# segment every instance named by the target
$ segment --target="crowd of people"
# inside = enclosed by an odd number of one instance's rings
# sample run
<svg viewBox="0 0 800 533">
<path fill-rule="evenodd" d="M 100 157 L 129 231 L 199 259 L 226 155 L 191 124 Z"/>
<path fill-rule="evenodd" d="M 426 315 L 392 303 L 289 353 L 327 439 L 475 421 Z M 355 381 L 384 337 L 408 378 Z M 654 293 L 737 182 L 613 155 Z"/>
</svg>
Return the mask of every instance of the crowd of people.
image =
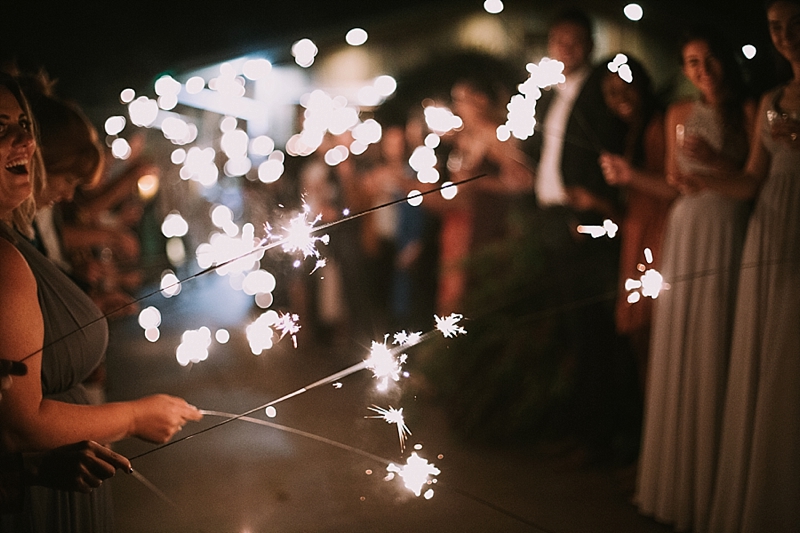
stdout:
<svg viewBox="0 0 800 533">
<path fill-rule="evenodd" d="M 307 277 L 294 285 L 286 303 L 305 315 L 320 343 L 345 335 L 362 343 L 394 328 L 424 329 L 432 314 L 469 313 L 481 318 L 468 295 L 485 280 L 475 274 L 474 259 L 486 253 L 502 260 L 507 240 L 520 236 L 514 217 L 521 211 L 533 225 L 550 288 L 563 369 L 571 374 L 575 393 L 567 412 L 576 434 L 600 449 L 608 439 L 608 395 L 613 366 L 626 356 L 637 369 L 643 416 L 634 501 L 642 513 L 683 531 L 712 532 L 800 531 L 800 282 L 800 119 L 800 4 L 795 0 L 767 1 L 767 22 L 774 47 L 791 69 L 791 78 L 756 101 L 750 96 L 730 45 L 711 25 L 687 28 L 679 45 L 682 73 L 696 90 L 693 99 L 660 103 L 645 65 L 627 54 L 624 77 L 614 56 L 593 63 L 593 25 L 587 14 L 570 9 L 551 22 L 546 53 L 563 64 L 564 82 L 545 89 L 536 106 L 537 131 L 529 141 L 496 138 L 513 88 L 476 70 L 455 76 L 442 103 L 461 119 L 462 126 L 440 137 L 436 172 L 447 182 L 469 180 L 452 199 L 429 193 L 420 207 L 400 202 L 332 229 L 324 276 Z M 119 469 L 131 471 L 130 462 L 105 446 L 128 436 L 165 443 L 188 422 L 202 418 L 198 410 L 181 399 L 161 394 L 127 402 L 99 403 L 87 394 L 85 384 L 98 377 L 107 344 L 106 314 L 125 308 L 142 277 L 126 267 L 139 257 L 139 243 L 131 228 L 142 214 L 135 187 L 142 173 L 159 171 L 141 162 L 111 176 L 97 132 L 78 107 L 57 97 L 46 77 L 15 73 L 0 75 L 0 370 L 3 391 L 0 400 L 0 531 L 105 531 L 111 528 L 110 503 L 101 483 Z M 333 136 L 289 176 L 312 210 L 328 220 L 404 198 L 414 189 L 425 191 L 408 162 L 413 148 L 428 144 L 422 115 L 416 107 L 398 120 L 384 121 L 381 141 L 364 154 L 331 167 L 322 160 L 326 149 L 346 142 Z M 646 247 L 669 286 L 654 300 L 630 301 L 623 281 L 640 272 Z M 579 226 L 602 225 L 608 219 L 620 222 L 618 239 L 595 239 L 578 231 Z"/>
</svg>

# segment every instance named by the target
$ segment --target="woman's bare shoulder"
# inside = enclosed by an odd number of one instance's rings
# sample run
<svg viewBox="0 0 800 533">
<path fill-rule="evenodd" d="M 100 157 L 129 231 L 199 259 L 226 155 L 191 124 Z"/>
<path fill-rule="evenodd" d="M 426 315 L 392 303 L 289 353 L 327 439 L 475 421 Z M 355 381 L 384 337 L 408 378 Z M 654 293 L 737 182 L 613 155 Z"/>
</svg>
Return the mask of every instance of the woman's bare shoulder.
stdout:
<svg viewBox="0 0 800 533">
<path fill-rule="evenodd" d="M 36 285 L 34 276 L 27 262 L 20 252 L 11 242 L 0 236 L 0 280 L 2 280 L 0 292 L 8 294 L 18 291 L 28 291 L 32 288 L 35 292 Z"/>
</svg>

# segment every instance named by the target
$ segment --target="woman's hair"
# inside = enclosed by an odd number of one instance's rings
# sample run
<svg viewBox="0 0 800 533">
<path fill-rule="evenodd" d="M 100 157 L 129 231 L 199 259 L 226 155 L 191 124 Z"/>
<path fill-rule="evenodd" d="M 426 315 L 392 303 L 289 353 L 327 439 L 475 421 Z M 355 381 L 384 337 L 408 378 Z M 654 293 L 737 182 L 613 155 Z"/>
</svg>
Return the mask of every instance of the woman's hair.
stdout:
<svg viewBox="0 0 800 533">
<path fill-rule="evenodd" d="M 12 212 L 5 222 L 27 237 L 33 237 L 32 223 L 36 210 L 34 198 L 31 194 L 16 208 Z M 0 85 L 8 89 L 16 99 L 24 113 L 28 116 L 31 123 L 32 133 L 35 139 L 37 130 L 35 126 L 34 118 L 27 100 L 21 90 L 16 78 L 4 72 L 0 72 Z M 38 146 L 34 153 L 29 171 L 33 184 L 34 190 L 40 187 L 43 171 L 43 164 Z"/>
<path fill-rule="evenodd" d="M 739 135 L 745 128 L 744 103 L 749 97 L 746 84 L 733 47 L 723 34 L 713 27 L 706 24 L 700 24 L 689 27 L 684 33 L 680 41 L 681 63 L 683 63 L 683 50 L 690 42 L 701 41 L 707 44 L 712 55 L 720 62 L 723 72 L 723 92 L 718 109 L 722 119 L 725 139 L 735 135 Z"/>
<path fill-rule="evenodd" d="M 53 83 L 43 72 L 35 75 L 24 75 L 19 78 L 23 92 L 27 97 L 37 122 L 39 135 L 39 144 L 46 174 L 70 174 L 76 177 L 82 185 L 92 185 L 97 181 L 102 173 L 104 165 L 103 149 L 96 130 L 84 113 L 73 103 L 59 99 L 52 94 Z M 42 186 L 47 188 L 46 178 Z M 36 190 L 36 196 L 42 191 Z"/>
<path fill-rule="evenodd" d="M 626 59 L 625 63 L 630 69 L 632 80 L 629 85 L 634 88 L 639 97 L 641 104 L 639 111 L 639 122 L 638 126 L 640 131 L 634 132 L 639 141 L 635 149 L 635 153 L 632 154 L 634 161 L 638 162 L 644 158 L 642 142 L 644 131 L 655 113 L 660 111 L 661 106 L 656 96 L 653 84 L 651 77 L 642 63 L 628 53 L 624 53 Z M 613 56 L 599 62 L 599 68 L 603 68 L 608 69 L 607 65 L 613 61 L 617 56 Z M 614 76 L 619 75 L 607 69 L 606 76 Z"/>
</svg>

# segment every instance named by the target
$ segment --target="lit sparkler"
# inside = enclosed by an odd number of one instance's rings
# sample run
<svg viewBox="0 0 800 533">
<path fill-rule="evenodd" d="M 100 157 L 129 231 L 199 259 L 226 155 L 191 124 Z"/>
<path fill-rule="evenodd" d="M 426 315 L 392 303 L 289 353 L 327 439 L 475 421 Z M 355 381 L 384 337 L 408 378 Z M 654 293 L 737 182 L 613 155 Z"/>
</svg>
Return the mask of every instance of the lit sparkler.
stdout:
<svg viewBox="0 0 800 533">
<path fill-rule="evenodd" d="M 446 317 L 441 318 L 435 314 L 434 316 L 436 323 L 436 329 L 442 333 L 445 338 L 449 338 L 468 333 L 463 327 L 458 325 L 458 322 L 463 319 L 463 315 L 454 313 Z"/>
<path fill-rule="evenodd" d="M 403 410 L 402 408 L 396 409 L 391 406 L 387 409 L 384 409 L 375 405 L 370 408 L 370 410 L 378 413 L 378 416 L 368 416 L 364 418 L 377 418 L 385 420 L 387 423 L 396 425 L 401 448 L 401 452 L 405 450 L 405 445 L 406 437 L 412 434 L 404 421 Z"/>
<path fill-rule="evenodd" d="M 397 345 L 414 345 L 420 342 L 422 336 L 422 332 L 415 332 L 407 333 L 405 330 L 394 334 L 393 343 Z"/>
<path fill-rule="evenodd" d="M 288 226 L 284 226 L 285 235 L 277 237 L 273 236 L 272 238 L 280 242 L 284 251 L 290 253 L 298 251 L 302 252 L 304 258 L 311 256 L 319 258 L 320 254 L 316 247 L 316 243 L 320 242 L 327 245 L 329 242 L 329 235 L 315 236 L 314 234 L 316 230 L 315 226 L 322 218 L 321 214 L 316 215 L 309 223 L 310 208 L 308 204 L 304 204 L 303 211 L 299 213 L 291 219 Z"/>
<path fill-rule="evenodd" d="M 391 349 L 386 346 L 386 339 L 382 342 L 373 341 L 369 357 L 364 361 L 367 368 L 373 371 L 374 377 L 378 379 L 377 389 L 384 392 L 388 387 L 390 381 L 399 382 L 401 369 L 407 358 L 406 354 L 397 354 L 396 351 Z"/>
<path fill-rule="evenodd" d="M 592 236 L 592 238 L 599 238 L 603 236 L 608 236 L 610 239 L 615 237 L 619 229 L 618 225 L 609 219 L 605 219 L 602 226 L 594 225 L 580 225 L 577 227 L 577 231 L 582 234 L 588 234 Z"/>
<path fill-rule="evenodd" d="M 294 347 L 297 348 L 297 341 L 296 334 L 301 327 L 298 323 L 299 317 L 297 314 L 282 313 L 278 318 L 274 325 L 274 328 L 281 333 L 281 339 L 288 334 L 292 337 Z"/>
<path fill-rule="evenodd" d="M 638 263 L 637 268 L 642 274 L 639 279 L 627 279 L 625 283 L 625 289 L 631 293 L 627 296 L 627 301 L 632 304 L 638 302 L 644 296 L 654 299 L 658 297 L 661 291 L 669 289 L 669 284 L 664 282 L 663 277 L 656 269 L 648 269 L 644 263 Z M 647 264 L 652 264 L 653 260 L 652 252 L 649 248 L 645 248 L 644 253 Z"/>
<path fill-rule="evenodd" d="M 565 78 L 563 74 L 563 63 L 545 57 L 537 64 L 530 63 L 525 67 L 529 73 L 529 78 L 519 86 L 519 94 L 514 95 L 507 106 L 508 112 L 506 123 L 500 126 L 497 131 L 497 138 L 502 141 L 508 140 L 512 135 L 520 140 L 524 140 L 533 135 L 535 130 L 536 122 L 535 118 L 536 104 L 541 95 L 541 89 L 553 85 L 564 82 Z"/>
<path fill-rule="evenodd" d="M 406 465 L 399 466 L 394 463 L 388 464 L 387 471 L 390 472 L 388 479 L 391 479 L 396 472 L 403 480 L 405 486 L 419 497 L 423 488 L 436 482 L 435 477 L 442 472 L 425 459 L 418 456 L 416 452 L 412 452 L 407 460 Z M 430 499 L 434 493 L 430 488 L 425 495 L 426 499 Z"/>
</svg>

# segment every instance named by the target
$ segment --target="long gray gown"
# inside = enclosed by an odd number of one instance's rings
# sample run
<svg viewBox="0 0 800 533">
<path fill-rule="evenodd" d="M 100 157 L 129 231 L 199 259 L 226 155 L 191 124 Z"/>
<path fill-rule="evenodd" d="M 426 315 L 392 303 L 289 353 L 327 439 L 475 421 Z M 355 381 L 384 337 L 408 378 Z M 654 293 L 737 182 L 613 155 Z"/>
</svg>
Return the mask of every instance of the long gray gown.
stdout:
<svg viewBox="0 0 800 533">
<path fill-rule="evenodd" d="M 678 531 L 703 531 L 711 504 L 728 362 L 737 277 L 748 214 L 748 204 L 707 190 L 677 198 L 669 215 L 663 248 L 663 277 L 671 286 L 655 301 L 645 404 L 644 423 L 635 500 L 641 512 L 662 522 L 673 524 Z M 721 119 L 712 108 L 698 101 L 694 103 L 685 123 L 686 132 L 703 137 L 715 148 L 741 164 L 748 153 L 745 133 L 737 142 L 723 146 Z M 685 174 L 703 170 L 682 159 L 679 151 L 677 163 Z"/>
<path fill-rule="evenodd" d="M 44 345 L 41 376 L 43 393 L 46 398 L 76 404 L 89 404 L 90 400 L 81 384 L 101 362 L 105 354 L 108 340 L 108 326 L 100 311 L 85 293 L 22 236 L 18 236 L 16 246 L 30 266 L 38 285 L 38 297 L 44 321 Z M 112 530 L 112 509 L 109 488 L 107 483 L 87 494 L 36 487 L 27 489 L 24 513 L 4 516 L 0 522 L 0 531 L 24 533 L 97 533 Z"/>
<path fill-rule="evenodd" d="M 769 174 L 760 191 L 746 237 L 740 274 L 716 488 L 710 532 L 800 532 L 800 147 L 772 140 L 765 109 L 759 118 L 761 142 L 771 155 Z M 776 110 L 784 88 L 779 88 L 768 95 L 771 109 Z"/>
</svg>

